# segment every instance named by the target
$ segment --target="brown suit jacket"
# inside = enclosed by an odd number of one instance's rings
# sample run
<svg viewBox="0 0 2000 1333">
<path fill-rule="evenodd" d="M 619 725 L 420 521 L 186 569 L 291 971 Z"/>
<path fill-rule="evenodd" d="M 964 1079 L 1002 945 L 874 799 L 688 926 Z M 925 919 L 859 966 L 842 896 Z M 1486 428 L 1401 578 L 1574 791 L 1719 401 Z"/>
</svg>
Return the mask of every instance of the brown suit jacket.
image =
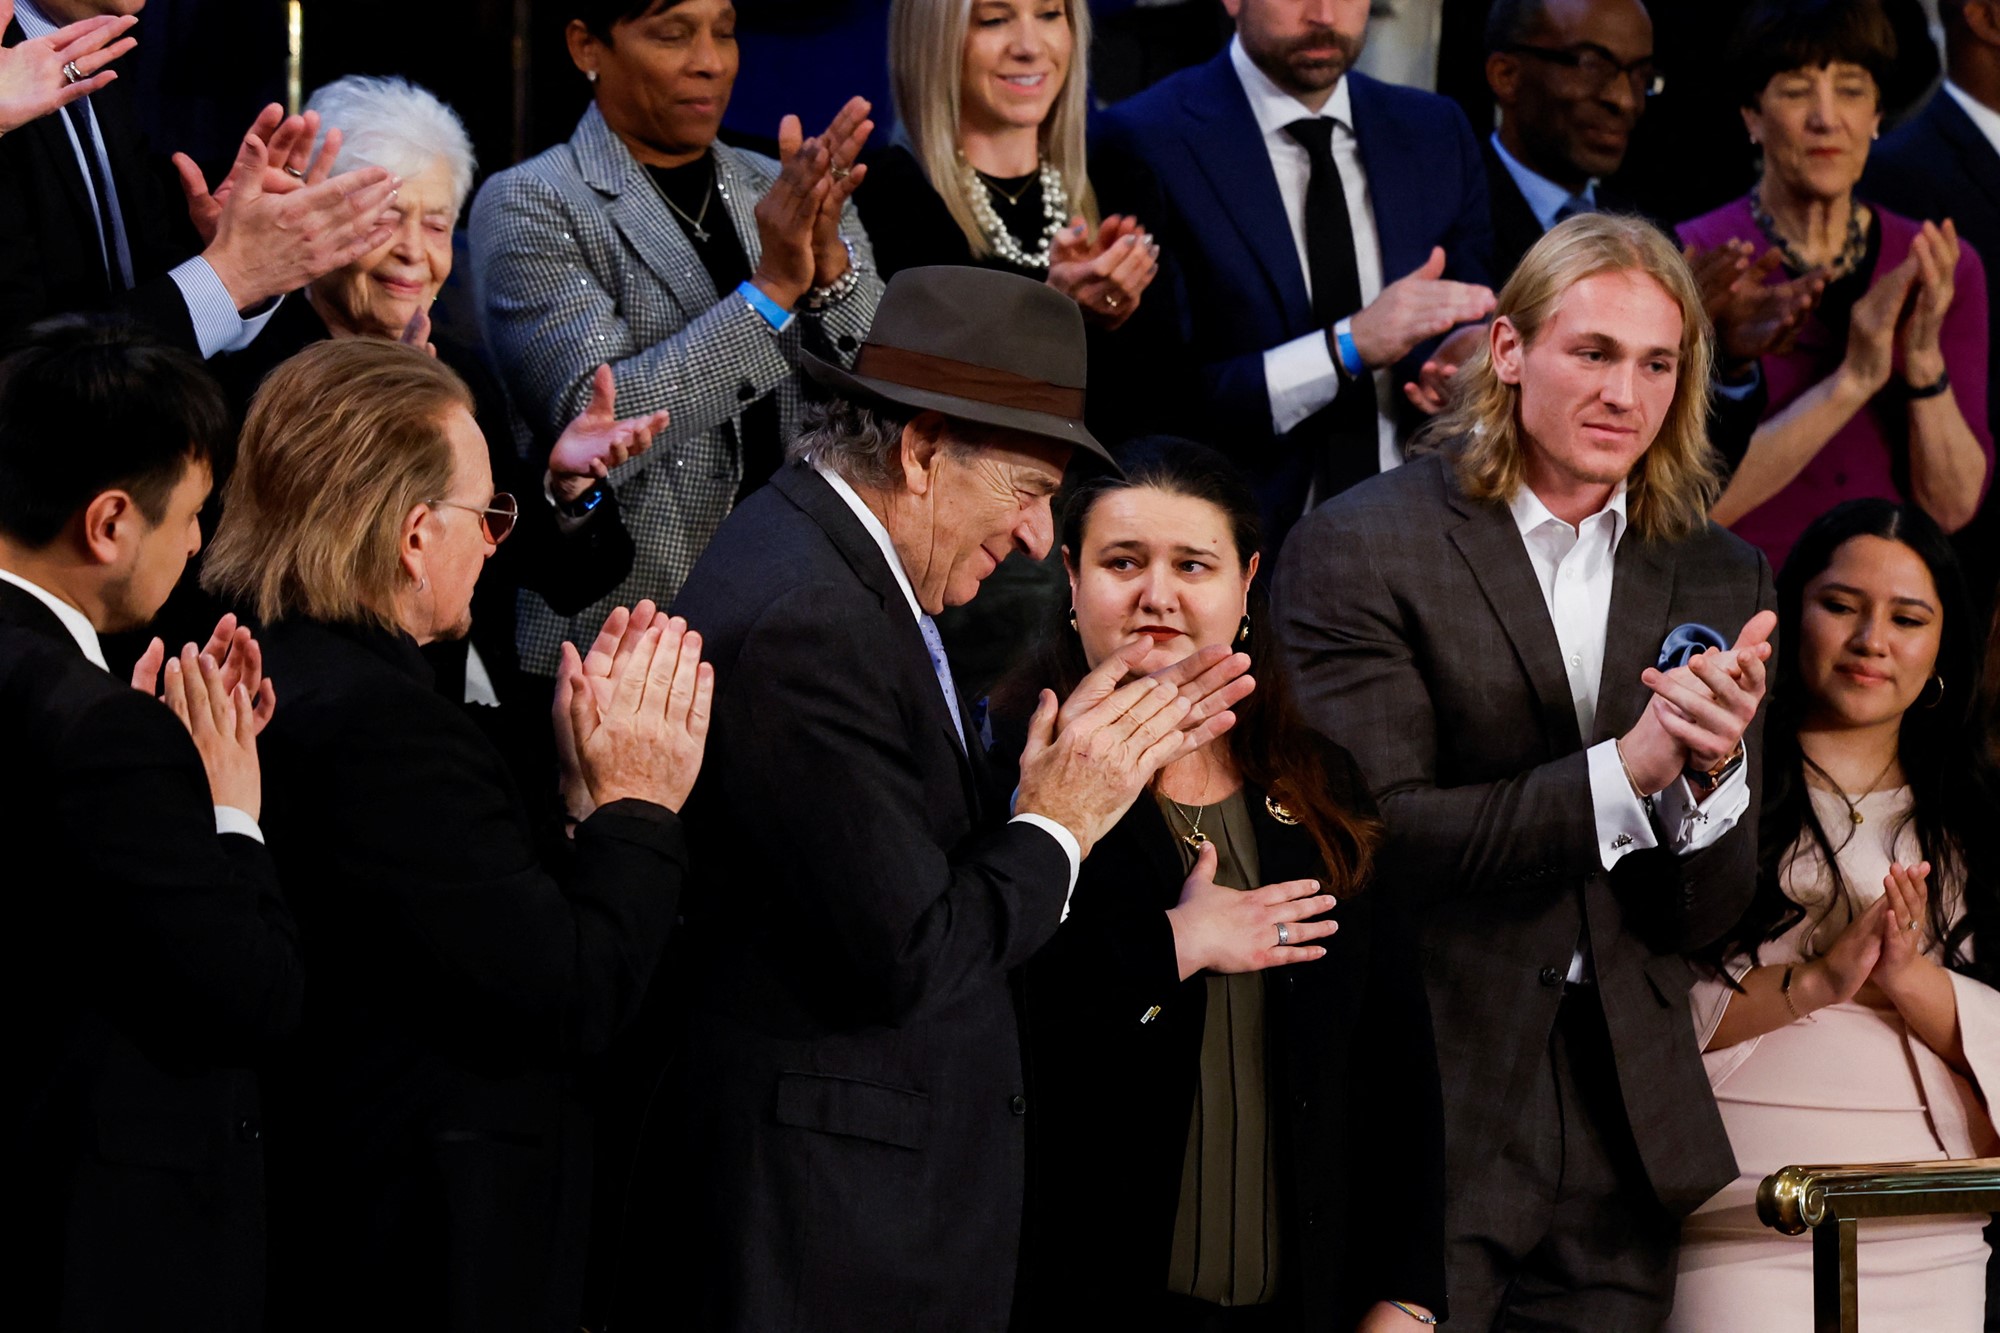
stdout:
<svg viewBox="0 0 2000 1333">
<path fill-rule="evenodd" d="M 1624 1105 L 1646 1172 L 1663 1206 L 1684 1216 L 1737 1173 L 1701 1062 L 1687 1006 L 1688 971 L 1677 953 L 1712 941 L 1741 915 L 1753 891 L 1762 717 L 1747 736 L 1752 804 L 1734 828 L 1706 850 L 1681 858 L 1663 847 L 1628 855 L 1608 874 L 1599 861 L 1585 747 L 1628 730 L 1649 697 L 1639 678 L 1671 628 L 1695 620 L 1729 635 L 1774 598 L 1769 570 L 1756 550 L 1716 527 L 1670 544 L 1627 531 L 1617 553 L 1595 734 L 1580 736 L 1553 626 L 1523 543 L 1505 504 L 1467 498 L 1442 453 L 1426 456 L 1334 498 L 1295 528 L 1276 576 L 1276 610 L 1309 721 L 1354 752 L 1389 825 L 1382 890 L 1401 893 L 1418 919 L 1445 1094 L 1448 1186 L 1453 1203 L 1475 1196 L 1508 1141 L 1542 1063 L 1571 952 L 1586 929 Z"/>
</svg>

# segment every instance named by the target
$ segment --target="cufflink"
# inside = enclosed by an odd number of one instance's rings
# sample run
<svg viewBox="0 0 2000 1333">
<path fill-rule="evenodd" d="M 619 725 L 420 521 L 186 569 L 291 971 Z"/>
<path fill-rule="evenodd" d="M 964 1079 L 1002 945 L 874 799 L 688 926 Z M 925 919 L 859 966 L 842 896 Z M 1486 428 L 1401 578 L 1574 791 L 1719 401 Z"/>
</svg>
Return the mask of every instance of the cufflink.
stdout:
<svg viewBox="0 0 2000 1333">
<path fill-rule="evenodd" d="M 1632 836 L 1627 833 L 1620 833 L 1613 840 L 1611 845 L 1614 850 L 1621 850 L 1631 845 L 1634 841 Z"/>
</svg>

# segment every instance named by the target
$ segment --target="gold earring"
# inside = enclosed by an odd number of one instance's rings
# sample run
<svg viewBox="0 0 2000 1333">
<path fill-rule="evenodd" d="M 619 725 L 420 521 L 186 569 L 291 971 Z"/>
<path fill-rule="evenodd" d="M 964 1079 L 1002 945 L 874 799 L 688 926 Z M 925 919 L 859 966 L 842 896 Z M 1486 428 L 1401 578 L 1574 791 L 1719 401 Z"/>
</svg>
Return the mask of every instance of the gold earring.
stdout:
<svg viewBox="0 0 2000 1333">
<path fill-rule="evenodd" d="M 1235 642 L 1240 645 L 1248 642 L 1251 632 L 1251 619 L 1247 612 L 1241 618 L 1239 630 Z"/>
<path fill-rule="evenodd" d="M 1078 624 L 1076 609 L 1072 606 L 1069 611 L 1068 616 L 1068 624 L 1071 631 L 1080 635 L 1080 630 Z"/>
<path fill-rule="evenodd" d="M 1942 702 L 1945 692 L 1945 683 L 1941 673 L 1934 675 L 1926 688 L 1927 693 L 1930 686 L 1935 686 L 1936 690 L 1935 696 L 1921 705 L 1926 709 L 1935 709 Z"/>
</svg>

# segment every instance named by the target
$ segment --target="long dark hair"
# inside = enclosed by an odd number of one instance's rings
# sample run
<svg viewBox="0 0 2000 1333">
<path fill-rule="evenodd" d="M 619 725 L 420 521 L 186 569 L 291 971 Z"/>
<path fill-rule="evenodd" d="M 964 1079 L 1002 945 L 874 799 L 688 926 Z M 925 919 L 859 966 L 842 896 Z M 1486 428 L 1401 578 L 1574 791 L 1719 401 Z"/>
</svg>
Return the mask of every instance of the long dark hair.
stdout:
<svg viewBox="0 0 2000 1333">
<path fill-rule="evenodd" d="M 1898 753 L 1913 799 L 1904 826 L 1913 826 L 1922 855 L 1932 863 L 1927 908 L 1932 937 L 1942 939 L 1947 966 L 1969 971 L 1966 943 L 1977 932 L 1982 937 L 1978 974 L 2000 973 L 2000 936 L 1984 933 L 2000 907 L 1999 783 L 1981 732 L 1980 637 L 1957 558 L 1937 525 L 1918 509 L 1881 499 L 1860 499 L 1839 505 L 1808 526 L 1778 575 L 1779 650 L 1770 692 L 1756 893 L 1742 920 L 1704 956 L 1717 967 L 1737 954 L 1756 959 L 1759 946 L 1805 920 L 1807 910 L 1784 894 L 1780 876 L 1803 836 L 1819 851 L 1832 902 L 1842 900 L 1847 886 L 1836 857 L 1851 829 L 1836 844 L 1811 805 L 1798 729 L 1811 702 L 1802 685 L 1799 656 L 1804 591 L 1832 562 L 1840 547 L 1856 537 L 1871 536 L 1898 542 L 1916 554 L 1928 569 L 1940 599 L 1941 640 L 1934 670 L 1944 683 L 1933 704 L 1931 686 L 1902 717 Z M 1963 894 L 1964 911 L 1955 925 L 1949 921 L 1952 894 Z"/>
<path fill-rule="evenodd" d="M 1329 792 L 1318 744 L 1296 709 L 1269 611 L 1268 596 L 1261 580 L 1252 584 L 1248 598 L 1249 637 L 1234 647 L 1251 655 L 1257 689 L 1234 710 L 1238 721 L 1223 740 L 1241 776 L 1292 814 L 1312 837 L 1325 864 L 1327 891 L 1339 897 L 1353 897 L 1366 881 L 1381 828 L 1376 821 L 1343 807 Z M 1086 525 L 1099 500 L 1119 490 L 1146 488 L 1210 503 L 1227 517 L 1239 561 L 1245 565 L 1262 546 L 1256 499 L 1236 468 L 1214 450 L 1183 438 L 1156 436 L 1134 440 L 1119 452 L 1124 476 L 1095 475 L 1073 486 L 1064 496 L 1059 527 L 1060 544 L 1080 562 Z M 1047 625 L 1035 652 L 995 693 L 996 709 L 1025 715 L 1041 687 L 1066 697 L 1090 671 L 1080 637 L 1071 627 L 1067 588 L 1050 606 Z"/>
</svg>

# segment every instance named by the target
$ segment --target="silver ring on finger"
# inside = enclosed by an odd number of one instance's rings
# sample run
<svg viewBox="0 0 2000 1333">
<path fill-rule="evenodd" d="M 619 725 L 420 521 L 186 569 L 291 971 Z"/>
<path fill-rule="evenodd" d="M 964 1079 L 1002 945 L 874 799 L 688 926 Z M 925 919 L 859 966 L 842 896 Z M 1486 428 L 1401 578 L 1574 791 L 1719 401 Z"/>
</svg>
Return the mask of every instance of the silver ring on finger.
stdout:
<svg viewBox="0 0 2000 1333">
<path fill-rule="evenodd" d="M 84 80 L 85 76 L 74 60 L 65 63 L 61 69 L 67 83 L 75 83 Z"/>
<path fill-rule="evenodd" d="M 284 173 L 302 182 L 307 179 L 305 172 L 288 165 L 286 165 L 281 168 Z"/>
<path fill-rule="evenodd" d="M 1288 923 L 1276 923 L 1277 943 L 1282 946 L 1290 944 L 1290 932 Z"/>
<path fill-rule="evenodd" d="M 1107 294 L 1105 300 L 1107 309 L 1112 310 L 1116 310 L 1120 304 L 1119 298 L 1115 293 Z"/>
</svg>

